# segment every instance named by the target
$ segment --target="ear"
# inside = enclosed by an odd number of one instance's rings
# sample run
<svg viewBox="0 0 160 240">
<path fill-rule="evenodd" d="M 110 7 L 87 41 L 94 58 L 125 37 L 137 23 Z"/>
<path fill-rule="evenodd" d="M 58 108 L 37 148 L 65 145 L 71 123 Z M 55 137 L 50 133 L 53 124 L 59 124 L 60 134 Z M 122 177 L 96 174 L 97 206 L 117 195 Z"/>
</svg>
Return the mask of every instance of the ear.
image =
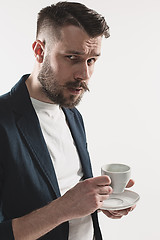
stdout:
<svg viewBox="0 0 160 240">
<path fill-rule="evenodd" d="M 32 46 L 34 53 L 35 56 L 37 61 L 40 63 L 44 62 L 43 61 L 44 55 L 44 49 L 45 47 L 44 43 L 39 40 L 36 40 L 32 45 Z"/>
</svg>

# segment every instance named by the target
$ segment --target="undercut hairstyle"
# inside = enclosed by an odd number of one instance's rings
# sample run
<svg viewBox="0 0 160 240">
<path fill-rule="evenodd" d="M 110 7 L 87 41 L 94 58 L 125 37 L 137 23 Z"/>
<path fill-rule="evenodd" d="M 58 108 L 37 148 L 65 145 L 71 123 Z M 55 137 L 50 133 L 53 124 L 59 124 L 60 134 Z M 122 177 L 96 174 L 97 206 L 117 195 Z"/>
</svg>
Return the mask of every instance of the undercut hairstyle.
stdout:
<svg viewBox="0 0 160 240">
<path fill-rule="evenodd" d="M 44 8 L 38 13 L 37 26 L 37 30 L 36 37 L 38 38 L 39 35 L 48 28 L 52 31 L 53 30 L 55 36 L 60 38 L 60 32 L 61 28 L 69 25 L 73 25 L 79 27 L 85 31 L 89 36 L 95 38 L 93 37 L 103 36 L 107 39 L 110 35 L 109 32 L 109 28 L 106 22 L 104 17 L 93 10 L 88 8 L 83 4 L 76 2 L 68 2 L 64 1 L 66 2 L 58 2 L 57 4 L 53 4 Z"/>
</svg>

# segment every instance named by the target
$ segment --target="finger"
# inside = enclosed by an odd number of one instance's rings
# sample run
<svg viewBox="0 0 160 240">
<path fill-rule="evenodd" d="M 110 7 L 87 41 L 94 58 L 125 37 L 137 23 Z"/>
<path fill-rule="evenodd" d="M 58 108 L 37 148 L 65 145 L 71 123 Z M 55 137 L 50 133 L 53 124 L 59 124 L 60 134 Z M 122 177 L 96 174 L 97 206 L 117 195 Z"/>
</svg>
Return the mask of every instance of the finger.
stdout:
<svg viewBox="0 0 160 240">
<path fill-rule="evenodd" d="M 103 205 L 103 201 L 108 199 L 109 197 L 109 195 L 99 195 L 99 201 L 102 202 Z M 102 207 L 102 206 L 101 205 L 101 207 Z"/>
<path fill-rule="evenodd" d="M 127 188 L 128 188 L 132 187 L 135 183 L 133 179 L 130 179 L 126 187 Z"/>
<path fill-rule="evenodd" d="M 110 211 L 111 214 L 115 216 L 121 216 L 128 215 L 129 211 L 126 209 L 124 210 Z"/>
<path fill-rule="evenodd" d="M 129 212 L 133 211 L 136 207 L 136 205 L 133 206 L 129 208 L 128 209 Z"/>
<path fill-rule="evenodd" d="M 112 219 L 119 219 L 123 217 L 120 215 L 117 216 L 112 214 L 113 213 L 107 210 L 102 210 L 103 213 L 108 217 Z"/>
<path fill-rule="evenodd" d="M 110 185 L 111 184 L 111 180 L 109 176 L 105 175 L 102 176 L 94 177 L 93 180 L 96 185 L 101 186 Z"/>
<path fill-rule="evenodd" d="M 98 190 L 98 193 L 101 195 L 107 195 L 112 193 L 113 191 L 113 189 L 109 186 L 100 186 Z"/>
<path fill-rule="evenodd" d="M 126 215 L 130 212 L 134 210 L 136 206 L 137 205 L 132 206 L 132 207 L 125 209 L 113 211 L 109 211 L 114 215 L 122 215 L 120 216 Z"/>
</svg>

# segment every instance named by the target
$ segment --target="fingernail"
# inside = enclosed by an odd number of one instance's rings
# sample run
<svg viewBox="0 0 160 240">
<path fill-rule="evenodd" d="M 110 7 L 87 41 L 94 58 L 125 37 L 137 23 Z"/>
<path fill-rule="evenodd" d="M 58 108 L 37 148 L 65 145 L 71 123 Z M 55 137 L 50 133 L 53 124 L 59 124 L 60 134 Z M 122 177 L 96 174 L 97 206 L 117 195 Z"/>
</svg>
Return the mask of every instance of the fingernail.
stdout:
<svg viewBox="0 0 160 240">
<path fill-rule="evenodd" d="M 112 193 L 113 191 L 112 187 L 109 186 L 109 193 Z"/>
</svg>

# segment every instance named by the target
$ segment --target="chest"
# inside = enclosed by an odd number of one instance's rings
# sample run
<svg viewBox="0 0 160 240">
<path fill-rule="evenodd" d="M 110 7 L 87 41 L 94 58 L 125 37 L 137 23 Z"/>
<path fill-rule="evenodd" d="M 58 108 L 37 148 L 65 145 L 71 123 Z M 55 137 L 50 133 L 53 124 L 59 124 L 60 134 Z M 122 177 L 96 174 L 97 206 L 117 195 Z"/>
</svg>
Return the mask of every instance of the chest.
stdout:
<svg viewBox="0 0 160 240">
<path fill-rule="evenodd" d="M 55 111 L 51 114 L 45 111 L 40 112 L 36 111 L 39 119 L 42 132 L 53 164 L 61 193 L 62 195 L 71 188 L 79 182 L 83 176 L 81 164 L 77 150 L 69 128 L 66 121 L 64 113 L 60 110 Z"/>
</svg>

